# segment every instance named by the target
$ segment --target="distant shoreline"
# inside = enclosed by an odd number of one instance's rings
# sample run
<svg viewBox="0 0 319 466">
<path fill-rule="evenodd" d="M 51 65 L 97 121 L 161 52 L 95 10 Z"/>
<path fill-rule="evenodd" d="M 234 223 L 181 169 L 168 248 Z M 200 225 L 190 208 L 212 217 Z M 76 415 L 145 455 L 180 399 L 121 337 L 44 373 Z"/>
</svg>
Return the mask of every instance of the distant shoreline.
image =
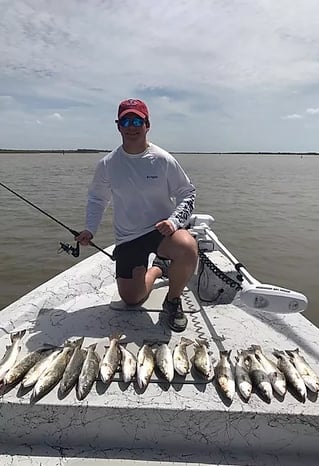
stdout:
<svg viewBox="0 0 319 466">
<path fill-rule="evenodd" d="M 179 155 L 186 154 L 195 154 L 202 155 L 200 154 L 225 155 L 245 155 L 249 154 L 256 155 L 260 154 L 261 155 L 319 155 L 319 152 L 310 151 L 304 152 L 299 152 L 279 151 L 275 152 L 267 151 L 232 151 L 218 152 L 214 151 L 212 152 L 206 151 L 202 152 L 194 151 L 169 151 L 170 153 Z M 82 149 L 56 150 L 58 149 L 50 150 L 33 150 L 11 149 L 0 149 L 0 154 L 32 154 L 40 153 L 38 154 L 52 153 L 63 154 L 86 153 L 110 153 L 112 150 L 104 149 Z"/>
</svg>

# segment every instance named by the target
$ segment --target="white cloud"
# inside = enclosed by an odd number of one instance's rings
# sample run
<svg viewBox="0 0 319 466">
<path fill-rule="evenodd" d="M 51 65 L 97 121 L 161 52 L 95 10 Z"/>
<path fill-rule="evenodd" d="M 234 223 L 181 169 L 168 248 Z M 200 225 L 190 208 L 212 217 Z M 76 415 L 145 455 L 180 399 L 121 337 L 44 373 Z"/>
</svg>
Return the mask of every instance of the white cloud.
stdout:
<svg viewBox="0 0 319 466">
<path fill-rule="evenodd" d="M 317 23 L 319 4 L 317 0 L 294 0 L 292 5 L 291 0 L 270 1 L 240 0 L 233 2 L 226 0 L 186 0 L 182 2 L 135 0 L 133 9 L 131 0 L 111 1 L 92 0 L 85 2 L 78 0 L 69 0 L 63 4 L 44 0 L 16 0 L 3 9 L 0 19 L 0 91 L 7 100 L 0 99 L 0 136 L 6 146 L 17 145 L 16 136 L 20 135 L 20 146 L 25 143 L 21 121 L 45 121 L 50 114 L 50 120 L 64 121 L 60 129 L 60 144 L 78 146 L 78 138 L 84 146 L 113 146 L 120 141 L 114 123 L 117 104 L 123 98 L 136 96 L 146 100 L 151 109 L 152 135 L 161 139 L 156 142 L 166 147 L 205 150 L 264 150 L 293 148 L 295 135 L 277 131 L 279 115 L 287 115 L 281 119 L 301 119 L 302 115 L 294 113 L 294 108 L 307 108 L 307 114 L 311 115 L 310 106 L 318 92 L 319 64 L 316 45 L 319 41 L 319 30 Z M 48 135 L 35 126 L 34 134 L 28 127 L 29 140 L 33 138 L 32 146 L 47 147 Z M 298 137 L 310 144 L 316 141 L 315 129 L 304 138 Z M 247 129 L 254 125 L 254 139 Z M 256 108 L 262 109 L 256 116 Z"/>
<path fill-rule="evenodd" d="M 58 121 L 62 121 L 64 119 L 62 115 L 60 113 L 56 112 L 48 116 L 48 118 L 54 120 Z"/>
<path fill-rule="evenodd" d="M 282 119 L 289 120 L 293 120 L 302 119 L 304 118 L 303 115 L 294 113 L 295 114 L 290 114 L 282 117 Z"/>
<path fill-rule="evenodd" d="M 319 108 L 307 108 L 306 113 L 313 115 L 318 114 L 319 114 Z"/>
<path fill-rule="evenodd" d="M 310 33 L 319 39 L 311 3 L 316 10 L 315 2 L 308 2 L 308 8 L 296 1 L 293 9 L 288 7 L 289 0 L 283 1 L 278 5 L 274 1 L 268 6 L 252 1 L 239 1 L 231 5 L 226 1 L 215 2 L 213 6 L 211 0 L 203 0 L 200 4 L 195 0 L 174 4 L 168 0 L 154 3 L 150 9 L 148 0 L 136 0 L 134 8 L 127 9 L 129 1 L 120 3 L 92 1 L 84 2 L 69 0 L 63 9 L 58 5 L 44 0 L 24 2 L 20 0 L 4 14 L 4 39 L 7 46 L 2 59 L 10 70 L 18 63 L 21 72 L 27 75 L 33 72 L 40 77 L 65 74 L 67 78 L 80 85 L 91 79 L 94 86 L 103 86 L 115 74 L 124 82 L 124 77 L 115 69 L 120 67 L 142 85 L 145 77 L 150 85 L 168 85 L 192 81 L 204 83 L 245 87 L 258 84 L 283 86 L 283 77 L 287 84 L 318 77 L 319 70 L 315 52 L 306 41 Z M 138 64 L 143 56 L 146 66 L 150 60 L 153 66 L 146 73 Z M 7 36 L 13 31 L 15 40 L 8 40 Z M 187 67 L 191 73 L 179 73 Z M 303 23 L 302 18 L 307 21 L 307 30 Z M 295 27 L 297 19 L 299 27 L 297 32 Z"/>
</svg>

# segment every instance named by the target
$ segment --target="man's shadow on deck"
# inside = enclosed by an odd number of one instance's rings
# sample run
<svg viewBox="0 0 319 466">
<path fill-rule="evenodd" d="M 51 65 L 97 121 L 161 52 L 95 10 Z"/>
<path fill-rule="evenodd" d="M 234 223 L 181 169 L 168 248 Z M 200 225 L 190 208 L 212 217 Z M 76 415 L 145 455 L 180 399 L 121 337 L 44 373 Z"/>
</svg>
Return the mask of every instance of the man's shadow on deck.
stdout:
<svg viewBox="0 0 319 466">
<path fill-rule="evenodd" d="M 31 352 L 44 344 L 50 344 L 60 346 L 69 338 L 80 337 L 90 338 L 90 345 L 94 339 L 100 340 L 110 336 L 116 333 L 123 333 L 126 337 L 125 342 L 134 342 L 138 347 L 142 346 L 144 342 L 169 341 L 171 333 L 170 330 L 163 325 L 160 318 L 160 311 L 151 311 L 144 308 L 142 306 L 136 309 L 113 309 L 109 304 L 89 307 L 70 312 L 56 308 L 45 308 L 41 309 L 30 332 L 30 336 L 25 344 Z M 150 314 L 154 316 L 153 321 Z M 87 345 L 84 340 L 84 347 Z"/>
</svg>

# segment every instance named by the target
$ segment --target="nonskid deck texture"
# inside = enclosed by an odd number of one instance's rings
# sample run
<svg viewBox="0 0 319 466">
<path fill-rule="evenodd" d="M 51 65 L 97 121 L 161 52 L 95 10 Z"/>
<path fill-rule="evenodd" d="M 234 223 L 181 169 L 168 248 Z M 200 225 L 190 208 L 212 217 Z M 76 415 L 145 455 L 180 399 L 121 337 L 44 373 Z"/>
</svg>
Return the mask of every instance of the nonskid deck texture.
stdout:
<svg viewBox="0 0 319 466">
<path fill-rule="evenodd" d="M 2 396 L 0 407 L 0 439 L 3 464 L 10 464 L 14 455 L 32 464 L 90 464 L 104 458 L 113 461 L 128 460 L 186 464 L 269 465 L 299 464 L 316 465 L 318 456 L 319 402 L 315 395 L 309 392 L 306 402 L 302 403 L 289 391 L 282 400 L 275 396 L 268 404 L 254 392 L 248 402 L 244 402 L 237 392 L 231 404 L 225 400 L 213 382 L 206 383 L 193 372 L 184 381 L 176 377 L 170 385 L 154 376 L 145 391 L 141 392 L 134 383 L 124 384 L 118 375 L 108 386 L 98 380 L 84 401 L 77 401 L 74 389 L 63 399 L 59 399 L 56 388 L 36 403 L 30 405 L 30 392 L 22 393 L 19 385 Z M 28 327 L 28 334 L 24 337 L 22 352 L 33 350 L 43 343 L 62 344 L 68 338 L 85 337 L 83 347 L 96 341 L 101 356 L 108 336 L 119 331 L 125 334 L 128 347 L 135 353 L 144 342 L 167 342 L 172 350 L 182 335 L 191 339 L 206 338 L 209 343 L 213 359 L 217 360 L 221 349 L 232 349 L 232 362 L 237 350 L 248 348 L 252 344 L 260 344 L 269 357 L 274 349 L 293 349 L 298 347 L 315 371 L 319 373 L 318 356 L 319 330 L 298 313 L 286 316 L 247 311 L 228 301 L 233 299 L 232 291 L 221 294 L 215 293 L 223 286 L 216 277 L 208 273 L 205 285 L 200 293 L 202 298 L 217 297 L 215 305 L 202 302 L 197 297 L 197 277 L 195 276 L 184 293 L 183 302 L 189 321 L 188 329 L 182 334 L 171 333 L 160 320 L 161 304 L 167 290 L 167 282 L 159 280 L 149 299 L 138 309 L 128 309 L 119 303 L 114 280 L 114 264 L 98 253 L 41 286 L 1 312 L 3 333 L 0 339 L 0 355 L 4 354 L 5 348 L 9 341 L 8 332 Z M 224 269 L 228 266 L 220 255 L 211 253 L 215 263 Z"/>
</svg>

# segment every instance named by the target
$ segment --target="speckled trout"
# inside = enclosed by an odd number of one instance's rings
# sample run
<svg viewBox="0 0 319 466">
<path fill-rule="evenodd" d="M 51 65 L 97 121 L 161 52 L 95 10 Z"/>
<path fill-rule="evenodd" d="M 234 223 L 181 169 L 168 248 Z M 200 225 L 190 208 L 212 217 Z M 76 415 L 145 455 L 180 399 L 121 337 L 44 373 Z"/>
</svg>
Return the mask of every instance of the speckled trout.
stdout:
<svg viewBox="0 0 319 466">
<path fill-rule="evenodd" d="M 140 389 L 146 388 L 149 382 L 155 366 L 155 360 L 153 352 L 150 346 L 145 343 L 140 349 L 137 356 L 137 382 Z"/>
<path fill-rule="evenodd" d="M 237 351 L 235 371 L 235 381 L 239 391 L 244 400 L 248 401 L 251 395 L 252 391 L 252 383 L 251 379 L 249 375 L 248 367 L 245 361 L 245 354 L 241 351 Z"/>
<path fill-rule="evenodd" d="M 4 378 L 4 383 L 7 385 L 15 384 L 21 381 L 31 368 L 42 359 L 43 360 L 49 353 L 53 351 L 52 347 L 42 347 L 25 355 L 23 358 L 16 362 L 12 368 L 7 372 Z"/>
<path fill-rule="evenodd" d="M 137 362 L 136 357 L 132 354 L 133 353 L 121 345 L 119 345 L 121 353 L 121 369 L 123 380 L 126 383 L 130 382 L 135 375 L 136 373 Z"/>
<path fill-rule="evenodd" d="M 170 349 L 166 343 L 164 343 L 157 349 L 155 355 L 156 365 L 164 379 L 168 381 L 168 382 L 172 382 L 174 375 L 174 368 L 173 357 L 172 353 Z"/>
<path fill-rule="evenodd" d="M 288 383 L 290 383 L 300 397 L 303 402 L 305 402 L 307 392 L 305 384 L 301 376 L 298 371 L 295 367 L 290 360 L 288 355 L 283 351 L 277 350 L 275 349 L 273 353 L 278 359 L 277 363 L 278 367 L 284 374 Z"/>
<path fill-rule="evenodd" d="M 180 375 L 184 377 L 190 372 L 190 363 L 189 358 L 187 352 L 187 346 L 193 344 L 193 341 L 184 337 L 181 337 L 180 343 L 175 346 L 173 353 L 173 358 L 174 368 L 176 372 Z"/>
<path fill-rule="evenodd" d="M 21 340 L 25 334 L 27 330 L 23 330 L 15 333 L 10 334 L 11 345 L 7 347 L 6 351 L 3 357 L 0 362 L 0 384 L 2 383 L 7 372 L 12 368 L 16 361 L 21 350 Z"/>
<path fill-rule="evenodd" d="M 60 395 L 65 395 L 76 383 L 80 374 L 86 355 L 86 351 L 81 348 L 84 338 L 83 336 L 78 342 L 78 343 L 74 350 L 72 355 L 66 367 L 61 380 L 59 388 Z"/>
<path fill-rule="evenodd" d="M 50 366 L 41 374 L 34 387 L 31 397 L 31 401 L 37 400 L 49 392 L 61 379 L 63 375 L 65 369 L 70 359 L 75 348 L 79 343 L 81 339 L 73 342 L 67 341 L 64 346 L 62 350 L 54 360 Z"/>
<path fill-rule="evenodd" d="M 253 351 L 243 351 L 245 358 L 249 364 L 249 374 L 253 383 L 253 385 L 256 389 L 262 396 L 267 402 L 270 402 L 273 396 L 273 392 L 271 383 L 267 374 L 261 363 L 257 359 Z"/>
<path fill-rule="evenodd" d="M 83 400 L 87 396 L 91 389 L 98 375 L 99 369 L 100 359 L 99 355 L 95 351 L 97 345 L 98 344 L 94 343 L 87 348 L 87 353 L 78 380 L 76 392 L 78 400 Z"/>
<path fill-rule="evenodd" d="M 280 396 L 284 396 L 287 390 L 286 381 L 284 374 L 280 371 L 275 362 L 271 361 L 270 359 L 266 357 L 259 345 L 250 345 L 257 359 L 262 365 L 269 378 L 271 384 L 274 391 L 278 393 Z"/>
<path fill-rule="evenodd" d="M 214 369 L 215 375 L 215 379 L 224 395 L 232 402 L 235 392 L 235 380 L 232 365 L 230 358 L 231 351 L 224 350 L 226 351 L 220 351 L 220 359 Z"/>
<path fill-rule="evenodd" d="M 39 361 L 36 362 L 26 374 L 23 379 L 21 383 L 22 387 L 26 388 L 34 386 L 37 381 L 42 373 L 48 369 L 52 363 L 62 350 L 62 348 L 58 348 L 56 349 L 48 350 Z"/>
<path fill-rule="evenodd" d="M 207 380 L 213 379 L 214 371 L 212 363 L 211 358 L 208 351 L 208 342 L 204 340 L 196 340 L 194 346 L 195 355 L 194 353 L 193 363 L 195 368 L 200 375 Z"/>
<path fill-rule="evenodd" d="M 106 383 L 110 381 L 114 375 L 119 366 L 121 358 L 121 352 L 119 346 L 119 340 L 124 339 L 126 335 L 119 334 L 115 334 L 110 337 L 110 346 L 106 350 L 106 352 L 102 360 L 100 368 L 100 377 L 103 382 Z"/>
<path fill-rule="evenodd" d="M 291 361 L 298 371 L 302 378 L 307 388 L 311 391 L 315 393 L 319 391 L 319 379 L 317 375 L 310 366 L 303 356 L 300 355 L 299 348 L 294 349 L 296 350 L 286 350 L 286 352 L 289 356 Z"/>
</svg>

